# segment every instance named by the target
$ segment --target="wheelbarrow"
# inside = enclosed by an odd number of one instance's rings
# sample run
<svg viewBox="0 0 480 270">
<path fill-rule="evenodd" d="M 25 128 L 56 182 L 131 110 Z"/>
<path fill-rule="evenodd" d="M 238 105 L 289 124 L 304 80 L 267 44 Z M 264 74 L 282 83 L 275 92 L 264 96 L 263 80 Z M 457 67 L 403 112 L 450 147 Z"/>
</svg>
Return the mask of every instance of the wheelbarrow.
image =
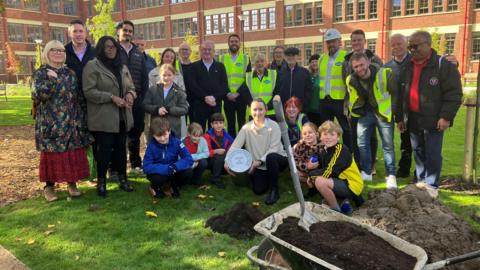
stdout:
<svg viewBox="0 0 480 270">
<path fill-rule="evenodd" d="M 260 269 L 291 270 L 305 270 L 309 269 L 313 270 L 328 269 L 340 270 L 342 269 L 282 240 L 272 234 L 283 221 L 286 217 L 300 217 L 300 203 L 295 203 L 273 214 L 255 225 L 254 229 L 265 237 L 259 245 L 254 246 L 247 251 L 247 257 L 253 262 L 260 266 Z M 334 211 L 324 206 L 310 202 L 305 202 L 305 206 L 320 222 L 333 221 L 342 221 L 349 222 L 366 229 L 386 241 L 395 248 L 415 258 L 417 262 L 412 270 L 429 270 L 440 269 L 445 266 L 469 260 L 480 257 L 480 250 L 456 257 L 446 259 L 435 263 L 427 264 L 427 253 L 420 247 L 412 244 L 394 235 L 381 230 L 373 226 L 361 223 L 355 219 Z M 277 259 L 272 263 L 271 257 L 267 259 L 267 255 L 272 255 Z"/>
</svg>

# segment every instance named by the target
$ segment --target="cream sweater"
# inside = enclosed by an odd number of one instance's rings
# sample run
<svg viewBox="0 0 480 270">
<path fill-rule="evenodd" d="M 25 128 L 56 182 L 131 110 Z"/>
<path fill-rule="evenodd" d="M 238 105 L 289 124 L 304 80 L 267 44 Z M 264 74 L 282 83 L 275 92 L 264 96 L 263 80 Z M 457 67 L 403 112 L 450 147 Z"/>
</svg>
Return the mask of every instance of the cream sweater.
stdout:
<svg viewBox="0 0 480 270">
<path fill-rule="evenodd" d="M 286 157 L 287 155 L 281 142 L 281 132 L 277 123 L 270 119 L 266 118 L 263 127 L 256 127 L 253 120 L 249 122 L 242 127 L 230 148 L 229 152 L 233 149 L 239 149 L 245 146 L 245 149 L 252 155 L 252 159 L 262 161 L 262 165 L 258 169 L 266 170 L 266 156 L 271 153 L 277 153 Z"/>
</svg>

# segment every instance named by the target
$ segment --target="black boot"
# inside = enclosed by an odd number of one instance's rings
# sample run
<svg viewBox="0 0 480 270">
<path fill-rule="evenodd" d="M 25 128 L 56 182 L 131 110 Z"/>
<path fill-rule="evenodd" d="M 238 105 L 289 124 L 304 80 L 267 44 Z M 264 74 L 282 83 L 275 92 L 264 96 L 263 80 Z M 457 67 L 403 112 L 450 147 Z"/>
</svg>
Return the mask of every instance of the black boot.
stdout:
<svg viewBox="0 0 480 270">
<path fill-rule="evenodd" d="M 119 175 L 118 180 L 119 178 L 119 188 L 127 192 L 131 192 L 135 190 L 130 186 L 130 185 L 128 181 L 126 176 L 124 175 Z"/>
<path fill-rule="evenodd" d="M 107 195 L 106 183 L 106 179 L 104 178 L 98 178 L 97 181 L 97 192 L 98 196 L 102 197 L 106 197 Z"/>
<path fill-rule="evenodd" d="M 267 205 L 271 205 L 277 202 L 280 197 L 279 194 L 278 188 L 276 187 L 272 187 L 270 192 L 265 201 L 266 206 Z"/>
<path fill-rule="evenodd" d="M 309 188 L 307 193 L 304 196 L 305 199 L 309 199 L 313 197 L 319 193 L 316 188 Z"/>
<path fill-rule="evenodd" d="M 172 198 L 177 199 L 180 197 L 180 193 L 178 187 L 173 185 L 172 186 L 172 195 L 171 193 Z"/>
</svg>

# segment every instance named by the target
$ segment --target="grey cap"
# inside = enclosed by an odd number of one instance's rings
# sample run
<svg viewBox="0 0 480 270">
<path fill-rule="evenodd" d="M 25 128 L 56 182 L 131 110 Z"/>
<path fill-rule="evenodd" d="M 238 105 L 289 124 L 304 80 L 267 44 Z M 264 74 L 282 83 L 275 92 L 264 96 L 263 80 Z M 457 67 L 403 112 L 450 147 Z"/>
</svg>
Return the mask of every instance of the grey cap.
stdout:
<svg viewBox="0 0 480 270">
<path fill-rule="evenodd" d="M 325 41 L 335 40 L 336 39 L 340 39 L 341 37 L 341 33 L 337 30 L 334 28 L 329 28 L 325 33 L 324 37 Z"/>
<path fill-rule="evenodd" d="M 285 55 L 299 55 L 300 53 L 299 49 L 294 47 L 288 47 L 284 52 Z"/>
</svg>

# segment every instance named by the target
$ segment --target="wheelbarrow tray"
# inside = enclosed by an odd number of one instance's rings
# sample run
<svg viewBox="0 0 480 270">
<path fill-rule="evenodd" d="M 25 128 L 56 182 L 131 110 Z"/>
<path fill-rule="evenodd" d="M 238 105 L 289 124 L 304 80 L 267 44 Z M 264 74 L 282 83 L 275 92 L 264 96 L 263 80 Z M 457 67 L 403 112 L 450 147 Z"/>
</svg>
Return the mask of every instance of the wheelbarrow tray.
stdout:
<svg viewBox="0 0 480 270">
<path fill-rule="evenodd" d="M 275 213 L 256 224 L 254 228 L 256 231 L 269 239 L 281 255 L 288 263 L 292 269 L 310 269 L 314 270 L 321 269 L 342 269 L 321 259 L 303 250 L 288 243 L 272 234 L 282 224 L 284 219 L 288 217 L 293 217 L 300 218 L 300 203 L 295 203 Z M 318 204 L 310 202 L 306 202 L 305 207 L 312 212 L 319 222 L 334 221 L 340 221 L 349 222 L 366 229 L 386 241 L 395 248 L 417 259 L 414 270 L 419 270 L 424 267 L 428 259 L 425 251 L 420 247 L 412 244 L 396 236 L 369 225 L 361 223 L 353 218 L 349 217 Z"/>
</svg>

